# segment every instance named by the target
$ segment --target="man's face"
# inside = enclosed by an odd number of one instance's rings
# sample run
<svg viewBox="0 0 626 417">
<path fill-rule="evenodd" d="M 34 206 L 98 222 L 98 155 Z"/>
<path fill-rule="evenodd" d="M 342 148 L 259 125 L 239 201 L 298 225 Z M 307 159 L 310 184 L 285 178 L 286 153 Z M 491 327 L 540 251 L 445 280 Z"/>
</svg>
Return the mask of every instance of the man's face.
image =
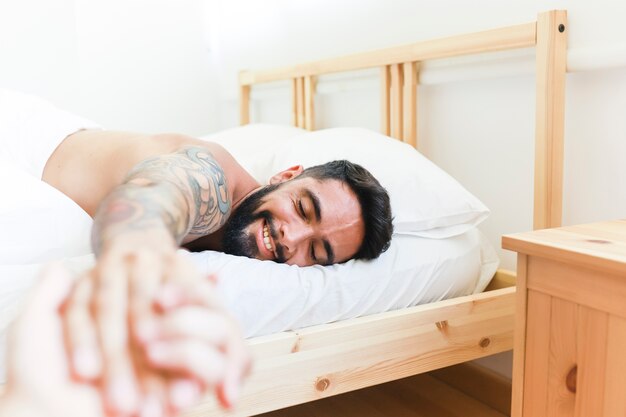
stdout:
<svg viewBox="0 0 626 417">
<path fill-rule="evenodd" d="M 323 265 L 344 262 L 356 254 L 363 240 L 365 231 L 358 199 L 348 186 L 338 180 L 319 180 L 309 177 L 305 177 L 265 187 L 246 198 L 234 211 L 225 226 L 224 245 L 224 252 L 265 260 L 274 260 L 292 265 L 307 266 L 315 264 Z"/>
</svg>

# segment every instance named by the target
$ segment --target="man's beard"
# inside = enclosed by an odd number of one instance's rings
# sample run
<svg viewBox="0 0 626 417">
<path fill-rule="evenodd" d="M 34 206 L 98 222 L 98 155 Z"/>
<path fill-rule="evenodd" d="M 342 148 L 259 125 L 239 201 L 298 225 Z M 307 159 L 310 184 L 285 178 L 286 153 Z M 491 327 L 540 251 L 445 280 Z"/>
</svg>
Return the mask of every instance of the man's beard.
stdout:
<svg viewBox="0 0 626 417">
<path fill-rule="evenodd" d="M 233 212 L 224 226 L 224 232 L 222 244 L 222 249 L 225 253 L 252 258 L 259 258 L 259 251 L 254 233 L 248 233 L 246 229 L 253 223 L 259 219 L 264 219 L 272 236 L 276 243 L 275 230 L 271 214 L 265 210 L 257 212 L 263 202 L 263 198 L 273 191 L 277 189 L 280 184 L 276 184 L 266 186 L 246 198 Z M 277 261 L 283 261 L 282 247 L 277 247 L 278 258 Z"/>
</svg>

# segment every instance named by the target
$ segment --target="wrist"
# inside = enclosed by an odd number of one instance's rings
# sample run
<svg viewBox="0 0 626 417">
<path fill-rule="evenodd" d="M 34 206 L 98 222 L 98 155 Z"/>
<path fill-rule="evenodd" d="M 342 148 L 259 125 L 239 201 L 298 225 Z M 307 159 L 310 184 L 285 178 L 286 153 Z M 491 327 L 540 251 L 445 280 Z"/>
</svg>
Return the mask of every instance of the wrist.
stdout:
<svg viewBox="0 0 626 417">
<path fill-rule="evenodd" d="M 96 249 L 96 256 L 106 252 L 121 252 L 134 251 L 144 249 L 159 253 L 171 252 L 177 250 L 178 246 L 174 238 L 168 230 L 155 228 L 147 230 L 128 231 L 108 237 L 97 244 L 94 242 L 94 249 Z"/>
</svg>

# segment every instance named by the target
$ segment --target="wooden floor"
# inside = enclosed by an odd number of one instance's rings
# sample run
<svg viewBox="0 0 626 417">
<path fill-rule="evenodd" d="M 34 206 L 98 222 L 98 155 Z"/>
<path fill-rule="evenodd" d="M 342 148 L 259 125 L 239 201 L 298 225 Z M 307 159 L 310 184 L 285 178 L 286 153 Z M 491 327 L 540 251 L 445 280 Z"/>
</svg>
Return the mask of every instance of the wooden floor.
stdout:
<svg viewBox="0 0 626 417">
<path fill-rule="evenodd" d="M 510 391 L 504 391 L 503 405 L 496 403 L 489 406 L 443 381 L 447 379 L 445 374 L 431 373 L 416 376 L 336 396 L 297 406 L 260 415 L 264 417 L 446 417 L 507 417 L 510 406 Z M 498 387 L 493 390 L 499 395 L 503 392 Z M 509 390 L 511 386 L 502 388 Z"/>
</svg>

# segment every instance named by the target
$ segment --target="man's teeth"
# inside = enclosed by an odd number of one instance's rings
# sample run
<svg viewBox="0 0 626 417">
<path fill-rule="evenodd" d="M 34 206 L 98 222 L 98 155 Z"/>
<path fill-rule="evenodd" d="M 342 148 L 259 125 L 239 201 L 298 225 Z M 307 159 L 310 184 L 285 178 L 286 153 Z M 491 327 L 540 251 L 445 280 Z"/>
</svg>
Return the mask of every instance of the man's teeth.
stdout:
<svg viewBox="0 0 626 417">
<path fill-rule="evenodd" d="M 263 238 L 265 246 L 269 251 L 273 251 L 272 246 L 270 242 L 268 226 L 266 224 L 263 228 L 263 232 L 264 238 Z"/>
</svg>

